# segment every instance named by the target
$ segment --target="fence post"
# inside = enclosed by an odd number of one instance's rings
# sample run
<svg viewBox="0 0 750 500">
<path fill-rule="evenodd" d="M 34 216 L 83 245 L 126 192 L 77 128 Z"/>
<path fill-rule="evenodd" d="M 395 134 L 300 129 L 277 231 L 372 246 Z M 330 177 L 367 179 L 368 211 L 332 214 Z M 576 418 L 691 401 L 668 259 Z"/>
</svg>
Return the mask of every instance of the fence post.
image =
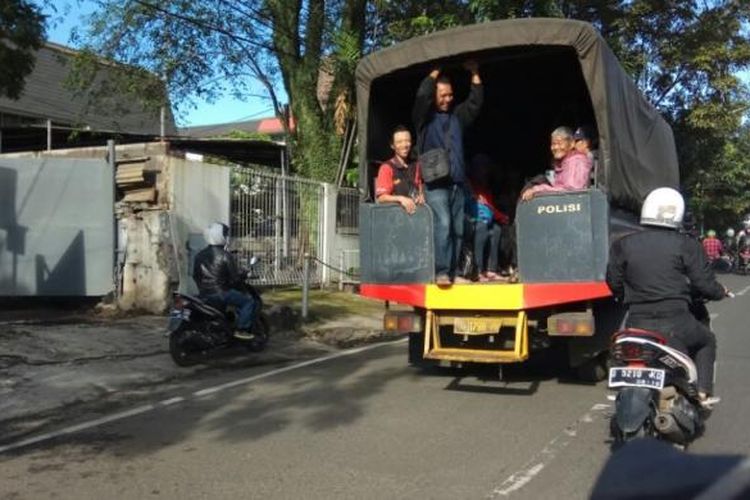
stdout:
<svg viewBox="0 0 750 500">
<path fill-rule="evenodd" d="M 340 250 L 339 265 L 339 274 L 338 287 L 339 291 L 343 291 L 344 287 L 343 280 L 344 282 L 344 268 L 345 262 L 344 255 L 344 250 Z"/>
<path fill-rule="evenodd" d="M 329 265 L 332 261 L 334 242 L 336 235 L 336 218 L 337 196 L 338 191 L 333 184 L 324 183 L 323 209 L 322 238 L 322 251 L 321 260 Z M 328 285 L 331 279 L 330 270 L 323 265 L 321 277 L 321 286 Z"/>
<path fill-rule="evenodd" d="M 304 257 L 303 266 L 303 278 L 302 301 L 302 310 L 301 315 L 303 320 L 307 320 L 308 314 L 309 295 L 310 283 L 310 254 L 305 253 Z"/>
</svg>

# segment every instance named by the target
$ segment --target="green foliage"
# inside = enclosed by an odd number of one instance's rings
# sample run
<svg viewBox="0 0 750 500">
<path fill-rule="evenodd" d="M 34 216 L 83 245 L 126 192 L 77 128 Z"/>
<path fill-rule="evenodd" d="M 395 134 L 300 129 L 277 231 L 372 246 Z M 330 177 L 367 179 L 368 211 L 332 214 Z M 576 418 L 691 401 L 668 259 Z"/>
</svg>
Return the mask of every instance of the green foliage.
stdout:
<svg viewBox="0 0 750 500">
<path fill-rule="evenodd" d="M 322 107 L 318 97 L 322 62 L 327 59 L 334 61 L 332 82 L 322 85 L 332 104 L 339 95 L 354 95 L 354 69 L 361 53 L 364 39 L 365 0 L 313 1 L 302 3 L 296 0 L 253 0 L 192 2 L 183 0 L 101 0 L 85 31 L 77 34 L 75 41 L 81 43 L 99 57 L 118 62 L 137 75 L 140 70 L 161 77 L 167 82 L 171 99 L 179 110 L 192 105 L 199 99 L 210 101 L 226 93 L 241 96 L 257 95 L 261 91 L 271 100 L 275 114 L 286 124 L 290 123 L 286 109 L 277 96 L 277 88 L 282 85 L 289 98 L 289 106 L 296 128 L 287 130 L 294 170 L 320 180 L 333 180 L 337 166 L 341 140 L 335 133 L 333 104 Z M 145 96 L 145 82 L 127 74 L 118 78 L 129 93 Z M 75 79 L 81 88 L 95 81 L 82 56 Z"/>
<path fill-rule="evenodd" d="M 265 133 L 254 131 L 247 131 L 234 129 L 222 137 L 225 137 L 231 139 L 254 140 L 257 141 L 272 141 L 271 136 Z"/>
<path fill-rule="evenodd" d="M 750 132 L 750 125 L 746 124 L 736 133 L 726 137 L 708 135 L 700 139 L 694 147 L 694 153 L 703 162 L 701 166 L 691 171 L 688 181 L 690 195 L 690 206 L 705 224 L 717 227 L 737 226 L 744 214 L 750 212 Z"/>
<path fill-rule="evenodd" d="M 30 74 L 33 69 L 35 61 L 35 52 L 40 49 L 45 39 L 46 32 L 45 19 L 38 6 L 26 0 L 1 0 L 0 5 L 0 69 L 0 96 L 6 96 L 11 99 L 18 99 L 23 91 L 25 78 Z"/>
</svg>

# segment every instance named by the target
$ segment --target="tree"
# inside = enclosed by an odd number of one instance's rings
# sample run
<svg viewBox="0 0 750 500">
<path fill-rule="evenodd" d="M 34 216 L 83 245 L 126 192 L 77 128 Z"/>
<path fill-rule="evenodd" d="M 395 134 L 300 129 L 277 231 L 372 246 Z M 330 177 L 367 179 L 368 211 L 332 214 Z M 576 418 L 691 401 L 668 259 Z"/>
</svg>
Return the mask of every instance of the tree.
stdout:
<svg viewBox="0 0 750 500">
<path fill-rule="evenodd" d="M 40 49 L 46 36 L 45 27 L 45 18 L 41 13 L 39 7 L 26 0 L 3 0 L 0 4 L 0 65 L 3 69 L 0 73 L 0 96 L 6 96 L 12 99 L 18 99 L 22 93 L 25 79 L 33 69 L 35 61 L 35 52 Z"/>
<path fill-rule="evenodd" d="M 163 77 L 168 85 L 171 97 L 178 106 L 190 105 L 197 98 L 211 100 L 226 92 L 239 96 L 257 95 L 259 91 L 270 99 L 276 116 L 280 118 L 291 141 L 294 164 L 298 172 L 316 179 L 330 181 L 334 176 L 339 158 L 341 121 L 351 119 L 354 72 L 364 41 L 366 0 L 209 0 L 201 3 L 184 0 L 101 0 L 87 31 L 76 35 L 76 39 L 93 55 L 126 64 L 135 75 L 139 68 Z M 289 97 L 289 108 L 282 102 L 277 89 L 280 82 Z M 130 91 L 139 93 L 143 82 L 131 80 Z M 93 71 L 79 85 L 89 84 L 96 78 Z M 92 64 L 82 64 L 77 74 L 86 74 L 82 68 L 92 68 Z"/>
</svg>

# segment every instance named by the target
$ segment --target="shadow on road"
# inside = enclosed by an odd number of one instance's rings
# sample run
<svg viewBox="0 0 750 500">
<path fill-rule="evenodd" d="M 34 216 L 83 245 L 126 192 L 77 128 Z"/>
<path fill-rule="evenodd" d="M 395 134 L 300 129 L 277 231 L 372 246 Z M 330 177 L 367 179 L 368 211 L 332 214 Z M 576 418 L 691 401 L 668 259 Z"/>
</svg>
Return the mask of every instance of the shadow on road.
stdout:
<svg viewBox="0 0 750 500">
<path fill-rule="evenodd" d="M 157 409 L 108 424 L 63 436 L 4 455 L 0 460 L 26 454 L 50 463 L 44 468 L 55 467 L 65 468 L 67 463 L 78 463 L 96 459 L 101 453 L 124 458 L 149 455 L 165 446 L 179 446 L 199 435 L 203 439 L 223 441 L 229 443 L 252 442 L 283 431 L 289 427 L 296 427 L 314 432 L 349 426 L 359 420 L 368 410 L 368 401 L 383 390 L 390 382 L 408 374 L 408 366 L 393 367 L 383 363 L 383 354 L 403 352 L 403 344 L 378 347 L 376 356 L 358 355 L 321 363 L 263 379 L 262 383 L 242 383 L 230 388 L 201 396 L 194 394 L 196 389 L 205 388 L 205 380 L 182 394 L 173 390 L 169 396 L 186 398 L 184 402 L 168 405 L 151 402 Z M 108 409 L 97 416 L 107 416 L 117 411 L 125 411 L 149 402 L 141 400 L 128 408 Z M 260 374 L 267 370 L 249 372 L 249 376 Z"/>
</svg>

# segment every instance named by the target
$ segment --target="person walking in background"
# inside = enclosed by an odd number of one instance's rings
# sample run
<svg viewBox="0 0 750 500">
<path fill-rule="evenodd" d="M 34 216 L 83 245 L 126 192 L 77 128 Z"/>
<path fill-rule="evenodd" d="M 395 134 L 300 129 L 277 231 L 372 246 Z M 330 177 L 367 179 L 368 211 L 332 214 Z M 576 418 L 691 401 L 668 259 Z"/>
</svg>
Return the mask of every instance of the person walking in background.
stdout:
<svg viewBox="0 0 750 500">
<path fill-rule="evenodd" d="M 434 248 L 436 283 L 440 285 L 468 282 L 466 278 L 456 275 L 456 264 L 463 242 L 464 210 L 466 183 L 464 167 L 463 132 L 478 116 L 483 102 L 483 87 L 476 61 L 469 61 L 464 66 L 471 74 L 471 87 L 467 99 L 455 107 L 452 82 L 436 68 L 420 83 L 412 113 L 417 135 L 420 163 L 426 184 L 425 199 L 434 214 Z"/>
</svg>

